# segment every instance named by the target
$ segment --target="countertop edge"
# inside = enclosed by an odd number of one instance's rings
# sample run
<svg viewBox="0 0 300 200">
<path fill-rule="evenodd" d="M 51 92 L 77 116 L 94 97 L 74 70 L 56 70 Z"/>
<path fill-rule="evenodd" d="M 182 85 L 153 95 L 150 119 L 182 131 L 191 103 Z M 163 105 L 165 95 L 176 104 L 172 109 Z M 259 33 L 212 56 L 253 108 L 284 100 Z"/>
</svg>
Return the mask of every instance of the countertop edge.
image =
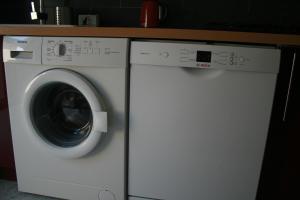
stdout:
<svg viewBox="0 0 300 200">
<path fill-rule="evenodd" d="M 66 27 L 36 26 L 24 25 L 22 26 L 0 25 L 0 35 L 17 35 L 40 36 L 55 36 L 100 37 L 125 37 L 139 39 L 147 38 L 156 39 L 190 40 L 207 41 L 227 42 L 248 43 L 278 45 L 287 45 L 300 46 L 300 35 L 284 34 L 263 33 L 245 32 L 210 30 L 181 29 L 159 28 L 137 28 L 115 27 Z"/>
</svg>

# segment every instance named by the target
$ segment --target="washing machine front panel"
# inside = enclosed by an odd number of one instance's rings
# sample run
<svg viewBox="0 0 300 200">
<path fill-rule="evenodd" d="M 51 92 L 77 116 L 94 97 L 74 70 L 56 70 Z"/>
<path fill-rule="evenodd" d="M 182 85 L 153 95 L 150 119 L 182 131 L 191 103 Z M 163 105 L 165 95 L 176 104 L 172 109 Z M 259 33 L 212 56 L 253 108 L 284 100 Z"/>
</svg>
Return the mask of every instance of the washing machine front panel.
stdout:
<svg viewBox="0 0 300 200">
<path fill-rule="evenodd" d="M 95 200 L 99 200 L 100 194 L 106 194 L 111 193 L 116 200 L 125 200 L 125 153 L 126 131 L 125 125 L 126 119 L 126 92 L 125 88 L 126 82 L 127 59 L 122 56 L 118 56 L 122 61 L 120 66 L 112 65 L 98 61 L 99 66 L 71 64 L 59 64 L 49 63 L 47 64 L 21 63 L 9 61 L 5 63 L 5 70 L 7 85 L 11 126 L 19 191 L 56 197 L 64 199 L 80 200 L 84 199 Z M 25 106 L 25 94 L 31 82 L 37 77 L 42 74 L 56 71 L 61 69 L 60 73 L 53 75 L 47 80 L 34 90 L 34 94 L 42 94 L 43 88 L 50 87 L 56 88 L 54 93 L 58 94 L 58 85 L 67 84 L 74 93 L 80 92 L 84 98 L 79 95 L 75 95 L 78 99 L 78 103 L 88 102 L 92 115 L 92 129 L 85 140 L 73 147 L 62 147 L 47 141 L 39 135 L 28 119 L 33 119 L 33 115 L 29 110 L 29 105 L 34 107 L 34 95 L 28 95 L 28 107 Z M 101 130 L 101 137 L 94 148 L 84 156 L 74 157 L 63 156 L 61 153 L 66 152 L 71 148 L 73 153 L 75 148 L 83 144 L 93 135 L 93 127 Z M 76 74 L 83 78 L 80 82 L 72 83 L 64 76 L 62 71 L 72 75 Z M 115 39 L 122 43 L 122 47 L 121 54 L 127 55 L 127 51 L 128 39 Z M 88 119 L 88 106 L 83 106 L 82 110 L 86 112 L 81 115 Z M 105 118 L 105 112 L 107 112 L 107 132 L 105 132 L 104 120 L 95 120 Z M 100 105 L 102 109 L 97 109 L 96 105 Z M 89 90 L 85 85 L 92 85 Z M 57 78 L 61 76 L 60 80 L 54 81 Z M 57 86 L 51 85 L 55 83 L 59 83 Z M 53 94 L 53 99 L 58 95 Z M 76 39 L 70 36 L 70 40 Z M 80 125 L 90 120 L 86 120 Z M 78 148 L 78 151 L 83 149 Z M 90 147 L 93 145 L 86 145 Z"/>
</svg>

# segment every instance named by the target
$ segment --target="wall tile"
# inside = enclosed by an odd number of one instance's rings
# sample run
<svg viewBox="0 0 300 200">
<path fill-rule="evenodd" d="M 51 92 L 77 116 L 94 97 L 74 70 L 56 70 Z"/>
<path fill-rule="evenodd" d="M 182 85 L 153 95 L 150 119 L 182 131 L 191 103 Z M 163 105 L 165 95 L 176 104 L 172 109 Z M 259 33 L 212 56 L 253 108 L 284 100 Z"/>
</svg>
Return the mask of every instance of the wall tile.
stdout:
<svg viewBox="0 0 300 200">
<path fill-rule="evenodd" d="M 142 1 L 143 0 L 121 0 L 121 6 L 122 8 L 131 7 L 141 7 Z"/>
<path fill-rule="evenodd" d="M 30 23 L 30 13 L 31 9 L 30 4 L 26 4 L 28 3 L 24 1 L 20 2 L 17 0 L 6 0 L 8 1 L 1 2 L 1 5 L 0 10 L 1 8 L 0 17 L 0 23 L 5 24 L 19 24 Z"/>
<path fill-rule="evenodd" d="M 115 8 L 111 7 L 113 8 L 103 8 L 97 9 L 97 14 L 99 14 L 100 27 L 101 26 L 111 26 L 130 27 L 137 27 L 139 24 L 139 12 L 140 8 L 122 8 L 120 11 L 120 8 Z M 76 10 L 75 15 L 76 16 L 81 13 L 88 13 L 88 11 L 83 9 L 80 9 Z"/>
<path fill-rule="evenodd" d="M 69 2 L 70 6 L 74 8 L 75 9 L 80 9 L 95 10 L 97 8 L 104 8 L 115 7 L 120 8 L 120 0 L 70 0 Z"/>
<path fill-rule="evenodd" d="M 44 6 L 47 7 L 53 7 L 60 6 L 64 6 L 68 4 L 68 1 L 66 0 L 44 0 Z M 36 0 L 34 1 L 38 2 L 40 1 Z"/>
<path fill-rule="evenodd" d="M 280 27 L 284 29 L 287 28 L 295 28 L 299 30 L 300 24 L 300 16 L 298 13 L 300 9 L 300 0 L 289 0 L 285 1 L 279 0 L 246 0 L 242 1 L 238 0 L 229 0 L 225 1 L 215 0 L 159 0 L 163 5 L 167 5 L 168 9 L 168 15 L 165 21 L 161 25 L 162 27 L 183 28 L 209 28 L 216 29 L 245 27 L 249 30 L 256 30 L 257 27 L 277 27 L 277 31 L 280 31 Z M 45 0 L 45 7 L 54 7 L 57 5 L 68 5 L 74 9 L 74 19 L 77 19 L 77 13 L 99 13 L 102 25 L 109 26 L 139 26 L 139 17 L 142 0 Z M 1 5 L 2 11 L 0 14 L 0 23 L 33 23 L 30 19 L 30 1 L 10 0 L 5 0 Z"/>
</svg>

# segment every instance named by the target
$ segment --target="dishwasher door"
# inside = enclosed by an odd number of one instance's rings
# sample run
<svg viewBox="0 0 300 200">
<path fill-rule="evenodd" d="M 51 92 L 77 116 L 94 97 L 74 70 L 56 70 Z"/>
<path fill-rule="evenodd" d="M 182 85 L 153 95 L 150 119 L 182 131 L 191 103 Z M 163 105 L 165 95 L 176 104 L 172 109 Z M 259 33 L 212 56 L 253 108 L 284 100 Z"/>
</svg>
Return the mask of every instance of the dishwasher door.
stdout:
<svg viewBox="0 0 300 200">
<path fill-rule="evenodd" d="M 132 64 L 131 69 L 130 94 L 129 139 L 129 195 L 135 197 L 141 197 L 153 199 L 180 200 L 254 200 L 257 188 L 268 130 L 277 75 L 276 73 L 254 72 L 234 70 L 214 69 L 199 69 L 193 68 Z"/>
</svg>

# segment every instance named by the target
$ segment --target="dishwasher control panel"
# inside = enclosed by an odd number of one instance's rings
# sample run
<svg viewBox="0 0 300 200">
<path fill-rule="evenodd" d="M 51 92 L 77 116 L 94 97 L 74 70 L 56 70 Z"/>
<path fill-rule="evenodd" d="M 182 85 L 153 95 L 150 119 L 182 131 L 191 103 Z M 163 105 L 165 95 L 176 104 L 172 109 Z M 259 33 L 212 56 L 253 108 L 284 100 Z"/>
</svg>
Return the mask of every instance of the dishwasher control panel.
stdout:
<svg viewBox="0 0 300 200">
<path fill-rule="evenodd" d="M 280 60 L 280 50 L 278 49 L 267 47 L 248 46 L 228 45 L 211 45 L 200 43 L 188 43 L 157 41 L 154 42 L 150 41 L 135 41 L 131 43 L 131 64 L 155 65 L 164 66 L 169 66 L 216 69 L 229 70 L 255 71 L 260 72 L 264 72 L 277 73 Z"/>
<path fill-rule="evenodd" d="M 220 50 L 191 50 L 184 48 L 180 50 L 180 57 L 179 62 L 185 63 L 186 62 L 194 62 L 194 64 L 198 67 L 210 67 L 213 65 L 220 65 L 225 67 L 226 66 L 231 67 L 229 66 L 235 67 L 233 66 L 240 67 L 249 64 L 251 64 L 250 55 L 248 58 L 247 55 L 242 55 L 234 50 L 230 51 Z"/>
<path fill-rule="evenodd" d="M 43 37 L 42 54 L 42 60 L 43 64 L 60 65 L 68 65 L 89 66 L 102 66 L 125 67 L 123 63 L 126 63 L 127 57 L 128 39 L 112 38 L 99 38 L 77 37 Z"/>
</svg>

